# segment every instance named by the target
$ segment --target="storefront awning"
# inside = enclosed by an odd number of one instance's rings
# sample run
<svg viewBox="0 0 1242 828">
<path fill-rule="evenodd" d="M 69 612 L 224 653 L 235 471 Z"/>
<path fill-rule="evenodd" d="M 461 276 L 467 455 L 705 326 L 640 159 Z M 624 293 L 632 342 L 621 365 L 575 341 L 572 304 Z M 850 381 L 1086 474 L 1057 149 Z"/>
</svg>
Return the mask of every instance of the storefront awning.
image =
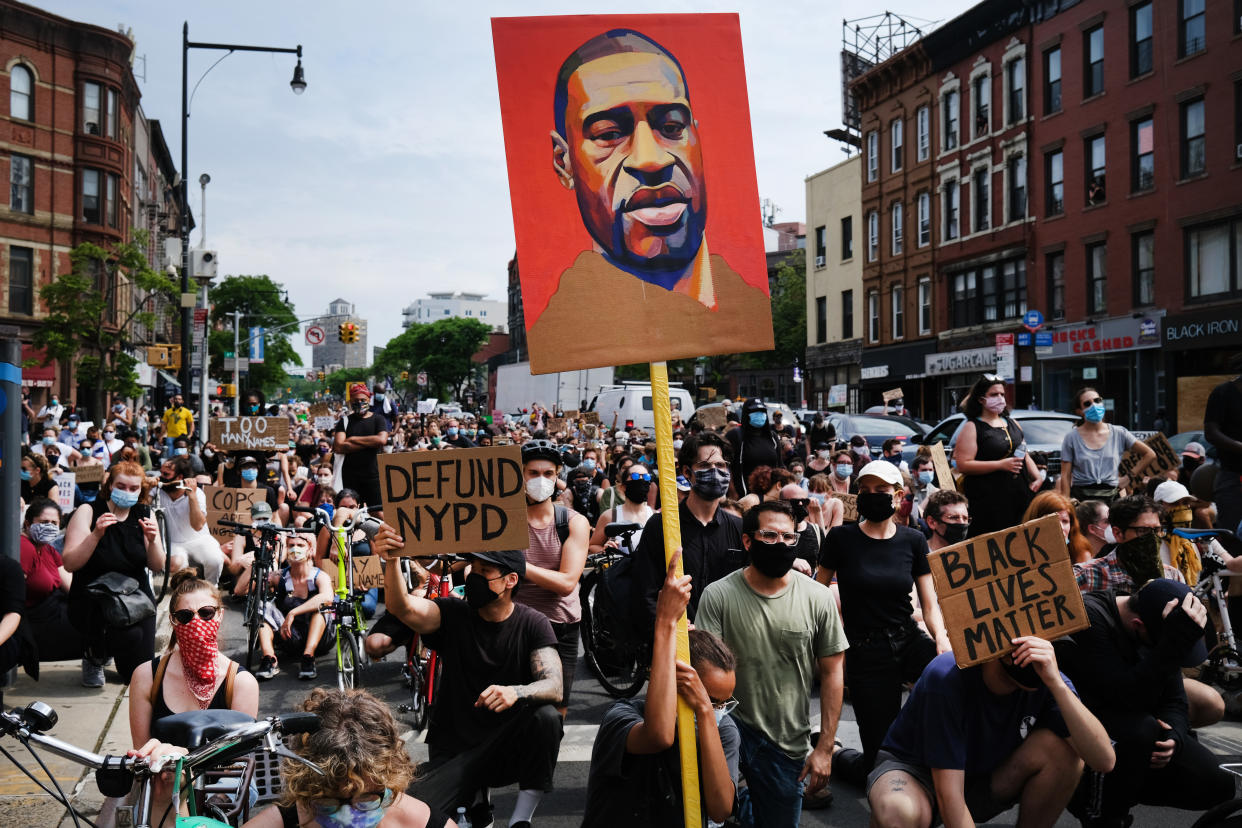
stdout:
<svg viewBox="0 0 1242 828">
<path fill-rule="evenodd" d="M 53 387 L 56 377 L 56 362 L 50 362 L 46 365 L 39 364 L 44 358 L 44 351 L 28 344 L 22 344 L 21 358 L 23 365 L 33 360 L 37 361 L 34 367 L 22 367 L 22 385 L 26 387 Z"/>
<path fill-rule="evenodd" d="M 166 386 L 174 386 L 180 389 L 180 380 L 176 377 L 162 370 L 158 370 L 157 372 L 159 376 L 163 381 Z"/>
</svg>

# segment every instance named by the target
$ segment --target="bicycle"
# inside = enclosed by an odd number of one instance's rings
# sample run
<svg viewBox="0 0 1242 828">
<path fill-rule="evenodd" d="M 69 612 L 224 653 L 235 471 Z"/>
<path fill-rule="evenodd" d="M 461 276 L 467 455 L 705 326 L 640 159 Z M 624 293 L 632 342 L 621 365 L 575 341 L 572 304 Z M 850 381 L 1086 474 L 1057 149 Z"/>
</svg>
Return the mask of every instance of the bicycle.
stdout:
<svg viewBox="0 0 1242 828">
<path fill-rule="evenodd" d="M 635 523 L 609 523 L 605 528 L 606 538 L 619 538 L 620 547 L 588 556 L 582 578 L 580 592 L 581 614 L 580 633 L 587 667 L 607 693 L 616 698 L 628 698 L 634 696 L 647 680 L 650 661 L 650 643 L 634 640 L 624 607 L 629 597 L 614 595 L 609 588 L 622 582 L 624 571 L 619 566 L 628 567 L 632 550 L 632 535 L 642 527 Z"/>
<path fill-rule="evenodd" d="M 207 710 L 175 715 L 161 720 L 162 731 L 190 749 L 186 756 L 144 758 L 98 754 L 45 734 L 57 724 L 58 716 L 51 706 L 37 700 L 20 709 L 0 712 L 0 736 L 12 736 L 23 744 L 51 781 L 51 789 L 1 746 L 0 753 L 68 810 L 75 826 L 91 821 L 79 814 L 33 745 L 95 771 L 96 786 L 104 796 L 124 797 L 139 783 L 134 803 L 117 808 L 116 824 L 144 828 L 161 824 L 167 812 L 152 823 L 152 779 L 175 763 L 174 803 L 179 799 L 183 776 L 189 791 L 188 808 L 193 819 L 186 824 L 199 828 L 233 825 L 221 817 L 207 819 L 196 814 L 200 807 L 221 815 L 220 807 L 209 804 L 210 786 L 202 783 L 210 769 L 226 766 L 258 749 L 298 761 L 322 773 L 318 766 L 284 748 L 279 736 L 313 732 L 319 728 L 319 717 L 310 713 L 283 714 L 258 721 L 232 710 Z M 237 795 L 247 803 L 234 818 L 239 825 L 248 809 L 248 792 L 242 787 Z"/>
<path fill-rule="evenodd" d="M 277 537 L 282 534 L 302 533 L 311 534 L 316 530 L 297 527 L 282 527 L 271 522 L 249 525 L 229 520 L 219 520 L 218 525 L 237 535 L 247 535 L 256 530 L 260 531 L 259 545 L 256 550 L 250 574 L 243 624 L 247 629 L 247 647 L 245 657 L 245 668 L 252 672 L 259 647 L 259 630 L 266 622 L 267 607 L 276 592 L 269 578 L 277 564 Z"/>
<path fill-rule="evenodd" d="M 355 530 L 360 529 L 370 542 L 381 524 L 376 518 L 370 517 L 367 506 L 354 511 L 350 519 L 331 529 L 337 565 L 335 597 L 332 602 L 318 607 L 327 622 L 335 622 L 336 636 L 335 640 L 338 688 L 344 690 L 361 687 L 366 660 L 363 644 L 366 628 L 361 599 L 354 589 L 352 537 Z M 317 522 L 328 523 L 326 512 L 316 508 Z"/>
<path fill-rule="evenodd" d="M 166 514 L 162 502 L 163 485 L 157 485 L 152 487 L 150 508 L 151 516 L 155 519 L 165 555 L 162 573 L 158 573 L 148 570 L 149 576 L 154 576 L 152 580 L 158 579 L 160 583 L 159 589 L 155 590 L 157 604 L 165 597 L 171 576 L 171 559 L 172 555 Z"/>
<path fill-rule="evenodd" d="M 1219 628 L 1216 632 L 1217 644 L 1210 649 L 1208 662 L 1199 678 L 1206 683 L 1218 686 L 1227 694 L 1235 694 L 1242 689 L 1242 661 L 1229 612 L 1227 579 L 1235 576 L 1226 569 L 1225 561 L 1209 550 L 1200 550 L 1201 569 L 1198 583 L 1194 590 L 1195 596 L 1208 606 L 1215 604 L 1219 619 Z M 1233 556 L 1242 555 L 1242 542 L 1230 531 L 1221 529 L 1193 530 L 1174 528 L 1172 533 L 1193 542 L 1215 539 Z"/>
<path fill-rule="evenodd" d="M 411 724 L 415 734 L 426 726 L 437 698 L 437 689 L 443 666 L 437 651 L 423 645 L 419 633 L 413 633 L 407 647 L 407 655 L 401 678 L 410 691 L 410 703 L 398 705 L 399 712 L 413 714 Z M 454 563 L 464 563 L 468 558 L 455 554 L 445 554 L 434 556 L 414 556 L 424 560 L 431 560 L 439 564 L 440 573 L 431 573 L 429 566 L 428 596 L 443 598 L 453 594 L 452 567 Z M 408 558 L 401 558 L 401 564 L 408 586 L 413 587 Z"/>
</svg>

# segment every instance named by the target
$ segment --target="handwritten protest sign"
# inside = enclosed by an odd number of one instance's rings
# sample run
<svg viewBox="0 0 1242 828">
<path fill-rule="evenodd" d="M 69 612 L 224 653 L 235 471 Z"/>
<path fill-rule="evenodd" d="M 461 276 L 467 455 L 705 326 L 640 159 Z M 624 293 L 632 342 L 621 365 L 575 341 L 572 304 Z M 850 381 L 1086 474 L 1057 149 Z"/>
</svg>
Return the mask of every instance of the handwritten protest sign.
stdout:
<svg viewBox="0 0 1242 828">
<path fill-rule="evenodd" d="M 890 389 L 882 393 L 882 402 L 887 405 L 890 401 L 902 399 L 905 397 L 901 388 Z"/>
<path fill-rule="evenodd" d="M 281 417 L 240 416 L 215 418 L 210 421 L 210 439 L 220 451 L 275 451 L 280 448 L 288 448 L 289 424 L 287 418 Z"/>
<path fill-rule="evenodd" d="M 222 544 L 230 542 L 234 536 L 230 530 L 219 526 L 219 520 L 228 520 L 248 524 L 252 523 L 250 509 L 253 504 L 266 499 L 266 489 L 262 487 L 251 489 L 242 489 L 214 486 L 203 486 L 207 502 L 207 525 L 212 536 Z"/>
<path fill-rule="evenodd" d="M 352 557 L 353 579 L 354 589 L 363 591 L 383 587 L 383 571 L 380 558 L 374 555 Z M 338 583 L 338 567 L 334 565 L 325 565 L 334 589 L 334 591 Z"/>
<path fill-rule="evenodd" d="M 694 415 L 703 426 L 704 428 L 721 429 L 725 427 L 727 423 L 727 411 L 725 406 L 709 406 L 697 411 Z"/>
<path fill-rule="evenodd" d="M 1145 468 L 1144 473 L 1148 475 L 1156 475 L 1179 467 L 1181 463 L 1180 457 L 1163 434 L 1157 432 L 1143 442 L 1155 452 L 1155 459 Z M 1123 454 L 1118 464 L 1118 476 L 1132 477 L 1134 471 L 1140 460 L 1140 450 L 1136 444 Z"/>
<path fill-rule="evenodd" d="M 553 418 L 548 420 L 546 431 L 550 434 L 558 434 L 566 431 L 566 425 L 568 421 L 566 418 Z"/>
<path fill-rule="evenodd" d="M 568 420 L 577 420 L 581 413 L 577 410 L 568 410 L 563 412 L 563 417 Z"/>
<path fill-rule="evenodd" d="M 101 465 L 95 465 L 83 465 L 74 467 L 77 485 L 102 483 L 105 475 L 105 468 Z"/>
<path fill-rule="evenodd" d="M 940 607 L 958 667 L 966 667 L 990 660 L 1013 650 L 1012 638 L 1033 635 L 1049 640 L 1087 628 L 1088 622 L 1057 515 L 1051 514 L 1024 524 L 974 538 L 928 555 Z"/>
<path fill-rule="evenodd" d="M 956 490 L 956 485 L 943 443 L 937 442 L 929 447 L 936 477 L 936 484 L 939 489 Z"/>
<path fill-rule="evenodd" d="M 57 504 L 64 513 L 75 509 L 75 491 L 76 481 L 74 473 L 62 472 L 55 477 L 56 486 L 55 499 Z"/>
<path fill-rule="evenodd" d="M 842 501 L 844 510 L 843 519 L 846 522 L 858 522 L 857 500 L 857 496 L 854 494 L 834 492 L 829 492 L 829 497 Z"/>
<path fill-rule="evenodd" d="M 529 542 L 526 518 L 526 503 L 520 449 L 514 446 L 468 449 L 444 453 L 410 452 L 378 456 L 381 495 L 387 521 L 395 527 L 406 541 L 405 554 L 432 554 L 526 548 Z"/>
<path fill-rule="evenodd" d="M 312 422 L 314 428 L 321 430 L 330 430 L 334 427 L 336 419 L 332 414 L 330 406 L 326 403 L 317 403 L 310 406 L 308 411 L 308 415 Z"/>
<path fill-rule="evenodd" d="M 590 411 L 582 413 L 581 418 L 585 423 L 590 424 L 599 425 L 601 421 L 600 420 L 599 413 L 594 411 Z"/>
</svg>

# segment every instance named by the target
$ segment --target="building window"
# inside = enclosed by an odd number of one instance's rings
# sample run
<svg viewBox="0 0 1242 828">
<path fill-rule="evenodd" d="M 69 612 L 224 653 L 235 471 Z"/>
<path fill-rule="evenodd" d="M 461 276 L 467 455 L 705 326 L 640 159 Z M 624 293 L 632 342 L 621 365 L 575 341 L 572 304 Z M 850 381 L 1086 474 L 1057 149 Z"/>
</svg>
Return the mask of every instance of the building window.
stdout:
<svg viewBox="0 0 1242 828">
<path fill-rule="evenodd" d="M 944 150 L 951 150 L 958 146 L 959 97 L 958 91 L 950 91 L 943 97 L 944 124 L 942 142 Z"/>
<path fill-rule="evenodd" d="M 82 204 L 81 217 L 83 222 L 93 224 L 101 224 L 100 183 L 101 173 L 95 170 L 82 170 Z"/>
<path fill-rule="evenodd" d="M 1014 259 L 1002 263 L 1000 267 L 1001 280 L 999 302 L 1001 319 L 1010 319 L 1023 316 L 1026 312 L 1026 284 L 1025 261 L 1021 259 Z"/>
<path fill-rule="evenodd" d="M 973 176 L 973 193 L 972 198 L 974 210 L 974 218 L 973 231 L 977 232 L 988 229 L 990 225 L 990 190 L 989 185 L 990 173 L 988 169 L 984 168 L 976 171 Z"/>
<path fill-rule="evenodd" d="M 931 334 L 932 326 L 932 294 L 930 278 L 924 277 L 918 281 L 919 335 Z"/>
<path fill-rule="evenodd" d="M 1204 100 L 1201 98 L 1181 104 L 1181 178 L 1187 178 L 1204 173 L 1206 166 L 1205 111 Z"/>
<path fill-rule="evenodd" d="M 945 230 L 944 239 L 949 240 L 959 238 L 959 200 L 960 196 L 957 181 L 953 179 L 948 179 L 943 190 L 944 205 L 943 212 L 945 219 Z"/>
<path fill-rule="evenodd" d="M 890 125 L 891 159 L 891 172 L 901 171 L 903 162 L 902 158 L 904 149 L 904 128 L 902 119 L 899 118 L 892 121 Z"/>
<path fill-rule="evenodd" d="M 26 67 L 19 64 L 14 66 L 10 73 L 10 117 L 20 120 L 33 121 L 33 83 L 31 71 Z"/>
<path fill-rule="evenodd" d="M 891 233 L 891 250 L 893 255 L 900 255 L 903 251 L 904 219 L 904 212 L 902 203 L 898 202 L 893 204 L 890 211 Z"/>
<path fill-rule="evenodd" d="M 109 174 L 103 176 L 105 184 L 105 199 L 104 206 L 107 225 L 114 228 L 118 227 L 118 200 L 117 198 L 118 186 L 117 176 Z"/>
<path fill-rule="evenodd" d="M 84 84 L 83 101 L 83 127 L 85 133 L 93 135 L 101 135 L 101 88 L 99 84 L 88 82 Z"/>
<path fill-rule="evenodd" d="M 880 338 L 880 297 L 878 291 L 871 291 L 868 296 L 868 338 L 870 342 L 878 342 Z"/>
<path fill-rule="evenodd" d="M 827 324 L 826 297 L 816 297 L 816 343 L 825 343 L 827 339 Z"/>
<path fill-rule="evenodd" d="M 1084 147 L 1086 200 L 1088 206 L 1103 203 L 1106 199 L 1106 182 L 1105 175 L 1106 167 L 1105 138 L 1103 134 L 1086 139 Z"/>
<path fill-rule="evenodd" d="M 925 105 L 918 108 L 916 112 L 916 123 L 917 157 L 920 162 L 929 159 L 930 149 L 930 109 Z"/>
<path fill-rule="evenodd" d="M 815 230 L 815 268 L 821 268 L 825 265 L 826 253 L 826 226 L 817 226 Z"/>
<path fill-rule="evenodd" d="M 852 216 L 846 216 L 841 219 L 841 241 L 842 259 L 843 261 L 851 259 L 853 255 L 852 234 Z"/>
<path fill-rule="evenodd" d="M 1133 149 L 1132 160 L 1132 191 L 1137 192 L 1149 190 L 1154 187 L 1154 162 L 1153 121 L 1150 117 L 1142 120 L 1133 122 L 1131 126 L 1131 141 Z"/>
<path fill-rule="evenodd" d="M 1180 0 L 1179 25 L 1179 57 L 1184 57 L 1195 54 L 1206 49 L 1206 27 L 1205 10 L 1206 0 Z"/>
<path fill-rule="evenodd" d="M 974 135 L 978 137 L 986 135 L 990 130 L 990 78 L 988 74 L 974 79 L 973 89 L 975 125 Z"/>
<path fill-rule="evenodd" d="M 893 285 L 890 291 L 892 322 L 892 339 L 900 339 L 904 338 L 904 288 L 900 285 Z"/>
<path fill-rule="evenodd" d="M 1045 154 L 1045 180 L 1046 202 L 1046 216 L 1062 215 L 1064 208 L 1064 196 L 1063 153 L 1061 149 Z"/>
<path fill-rule="evenodd" d="M 1152 71 L 1153 66 L 1152 17 L 1152 2 L 1146 2 L 1139 5 L 1133 6 L 1130 11 L 1131 45 L 1130 77 L 1137 77 Z"/>
<path fill-rule="evenodd" d="M 1017 221 L 1026 217 L 1026 181 L 1027 173 L 1025 156 L 1017 155 L 1010 158 L 1008 162 L 1008 180 L 1009 188 L 1008 197 L 1009 221 Z"/>
<path fill-rule="evenodd" d="M 106 137 L 112 139 L 117 139 L 119 134 L 118 125 L 119 116 L 118 95 L 116 91 L 109 88 L 106 95 L 107 105 L 107 110 L 105 116 L 106 131 L 105 132 Z"/>
<path fill-rule="evenodd" d="M 16 212 L 33 214 L 34 210 L 33 187 L 33 160 L 29 157 L 15 154 L 11 156 L 11 186 L 10 209 Z"/>
<path fill-rule="evenodd" d="M 868 247 L 867 258 L 869 262 L 873 262 L 877 260 L 878 256 L 879 223 L 878 212 L 872 211 L 868 213 Z"/>
<path fill-rule="evenodd" d="M 10 247 L 9 264 L 9 313 L 13 314 L 34 315 L 33 251 L 29 248 L 17 247 Z"/>
<path fill-rule="evenodd" d="M 982 323 L 1021 317 L 1026 312 L 1026 279 L 1024 258 L 1015 258 L 996 264 L 991 264 L 952 274 L 952 327 L 963 327 Z"/>
<path fill-rule="evenodd" d="M 1046 257 L 1047 275 L 1047 287 L 1049 311 L 1049 318 L 1054 321 L 1059 321 L 1065 319 L 1065 287 L 1064 266 L 1065 258 L 1063 252 L 1051 253 Z"/>
<path fill-rule="evenodd" d="M 872 131 L 867 134 L 867 179 L 870 183 L 876 181 L 878 177 L 878 156 L 879 152 L 877 131 Z"/>
<path fill-rule="evenodd" d="M 1084 33 L 1084 90 L 1083 97 L 1088 98 L 1103 92 L 1104 85 L 1103 67 L 1104 43 L 1103 29 L 1101 24 Z"/>
<path fill-rule="evenodd" d="M 971 270 L 953 275 L 952 327 L 963 327 L 979 323 L 979 317 L 977 282 L 977 271 Z"/>
<path fill-rule="evenodd" d="M 924 247 L 930 244 L 931 240 L 930 221 L 930 194 L 926 191 L 921 191 L 917 197 L 918 243 L 918 247 Z"/>
<path fill-rule="evenodd" d="M 853 290 L 846 290 L 841 292 L 842 310 L 842 340 L 848 340 L 853 338 Z"/>
<path fill-rule="evenodd" d="M 1044 115 L 1061 111 L 1061 89 L 1062 83 L 1061 50 L 1059 46 L 1044 52 Z"/>
<path fill-rule="evenodd" d="M 1239 290 L 1238 258 L 1242 253 L 1242 220 L 1231 221 L 1208 226 L 1193 228 L 1186 231 L 1188 290 L 1191 298 L 1205 298 L 1221 296 Z"/>
<path fill-rule="evenodd" d="M 1025 60 L 1020 57 L 1007 64 L 1006 70 L 1007 92 L 1009 108 L 1009 124 L 1014 124 L 1022 120 L 1025 116 Z"/>
<path fill-rule="evenodd" d="M 1155 304 L 1154 289 L 1155 276 L 1154 249 L 1154 232 L 1148 231 L 1132 235 L 1132 257 L 1134 272 L 1134 305 L 1139 306 L 1148 306 Z"/>
<path fill-rule="evenodd" d="M 1107 309 L 1106 283 L 1107 279 L 1107 268 L 1106 245 L 1102 242 L 1086 246 L 1086 279 L 1088 295 L 1088 314 L 1096 314 L 1105 313 Z"/>
</svg>

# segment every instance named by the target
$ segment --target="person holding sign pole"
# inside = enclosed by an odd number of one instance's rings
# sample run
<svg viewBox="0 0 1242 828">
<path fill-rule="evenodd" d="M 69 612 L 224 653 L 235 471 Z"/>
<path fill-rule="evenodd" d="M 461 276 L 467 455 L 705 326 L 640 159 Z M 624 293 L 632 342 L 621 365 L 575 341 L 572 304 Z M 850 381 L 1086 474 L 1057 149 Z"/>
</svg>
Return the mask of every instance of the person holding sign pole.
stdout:
<svg viewBox="0 0 1242 828">
<path fill-rule="evenodd" d="M 934 657 L 951 649 L 933 586 L 926 539 L 921 532 L 895 523 L 895 515 L 902 497 L 903 474 L 888 460 L 874 460 L 858 472 L 858 523 L 833 528 L 825 538 L 815 579 L 827 586 L 836 575 L 842 607 L 842 616 L 850 646 L 845 658 L 845 672 L 864 750 L 843 749 L 836 756 L 837 776 L 861 787 L 874 763 L 883 739 L 900 709 L 904 684 L 915 680 Z M 911 595 L 916 590 L 930 637 L 916 625 Z"/>
<path fill-rule="evenodd" d="M 959 433 L 954 451 L 955 468 L 964 475 L 962 490 L 972 504 L 971 538 L 1018 525 L 1033 492 L 1039 489 L 1042 482 L 1033 460 L 1027 452 L 1023 430 L 1009 415 L 1004 379 L 994 374 L 985 374 L 972 386 L 961 406 L 967 418 Z"/>
<path fill-rule="evenodd" d="M 1088 499 L 1113 500 L 1120 489 L 1136 490 L 1136 484 L 1142 481 L 1141 473 L 1155 457 L 1154 451 L 1121 426 L 1104 422 L 1105 408 L 1104 401 L 1093 387 L 1083 387 L 1075 396 L 1075 412 L 1081 415 L 1082 420 L 1065 435 L 1061 448 L 1061 472 L 1058 481 L 1058 492 L 1079 501 Z M 1141 457 L 1128 477 L 1118 477 L 1118 464 L 1127 451 L 1136 445 Z"/>
</svg>

